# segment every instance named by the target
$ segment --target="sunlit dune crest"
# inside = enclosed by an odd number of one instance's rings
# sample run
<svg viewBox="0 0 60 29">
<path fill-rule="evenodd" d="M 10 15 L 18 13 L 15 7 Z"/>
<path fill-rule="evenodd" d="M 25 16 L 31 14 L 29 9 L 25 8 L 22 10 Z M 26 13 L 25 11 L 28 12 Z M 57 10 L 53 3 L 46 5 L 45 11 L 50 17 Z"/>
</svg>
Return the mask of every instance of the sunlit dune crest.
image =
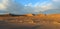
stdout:
<svg viewBox="0 0 60 29">
<path fill-rule="evenodd" d="M 35 18 L 43 18 L 47 16 L 44 14 L 37 14 L 36 13 Z"/>
<path fill-rule="evenodd" d="M 60 18 L 60 14 L 50 14 L 52 15 L 47 15 L 48 17 L 53 18 Z"/>
<path fill-rule="evenodd" d="M 31 14 L 26 14 L 26 16 L 34 16 Z"/>
<path fill-rule="evenodd" d="M 45 16 L 45 14 L 37 14 L 37 16 Z"/>
</svg>

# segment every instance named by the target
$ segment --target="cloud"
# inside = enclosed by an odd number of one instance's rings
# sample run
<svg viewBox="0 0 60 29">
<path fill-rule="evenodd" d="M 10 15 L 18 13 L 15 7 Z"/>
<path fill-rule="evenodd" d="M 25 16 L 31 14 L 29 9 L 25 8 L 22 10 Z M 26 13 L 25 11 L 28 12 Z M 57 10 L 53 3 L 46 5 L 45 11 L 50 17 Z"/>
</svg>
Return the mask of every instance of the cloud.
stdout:
<svg viewBox="0 0 60 29">
<path fill-rule="evenodd" d="M 60 2 L 60 0 L 51 0 L 54 2 Z"/>
<path fill-rule="evenodd" d="M 0 10 L 6 10 L 7 6 L 6 8 L 6 4 L 9 2 L 6 0 L 1 0 L 0 5 Z"/>
<path fill-rule="evenodd" d="M 45 2 L 41 3 L 38 2 L 33 5 L 32 3 L 31 3 L 24 5 L 26 6 L 24 7 L 28 9 L 25 9 L 26 10 L 31 10 L 32 13 L 34 11 L 36 13 L 42 12 L 47 10 L 52 9 L 52 3 L 48 2 L 50 3 Z M 30 7 L 30 9 L 28 8 L 29 7 Z M 29 12 L 31 11 L 27 11 Z M 28 6 L 28 7 L 27 7 L 27 6 Z"/>
<path fill-rule="evenodd" d="M 30 3 L 27 5 L 24 6 L 30 6 L 31 8 L 32 4 L 33 3 Z"/>
<path fill-rule="evenodd" d="M 7 7 L 8 12 L 14 14 L 19 15 L 20 14 L 24 14 L 24 9 L 23 11 L 24 7 L 22 4 L 18 3 L 14 2 L 16 1 L 10 0 L 9 1 L 9 3 L 6 3 L 9 5 L 6 5 Z"/>
<path fill-rule="evenodd" d="M 2 3 L 5 4 L 9 3 L 9 0 L 2 0 Z"/>
<path fill-rule="evenodd" d="M 5 5 L 0 3 L 0 9 L 5 9 L 7 7 L 3 6 Z"/>
<path fill-rule="evenodd" d="M 51 5 L 52 7 L 52 4 L 50 3 L 46 3 L 44 4 L 38 5 L 34 8 L 36 8 L 36 10 L 45 11 L 49 9 L 52 9 Z"/>
<path fill-rule="evenodd" d="M 48 10 L 56 9 L 60 9 L 60 3 L 55 2 L 56 1 L 60 1 L 58 0 L 51 0 L 54 1 L 54 2 L 48 2 L 46 1 L 41 3 L 39 2 L 34 3 L 36 4 L 31 3 L 23 5 L 19 3 L 13 2 L 16 0 L 3 0 L 1 4 L 0 2 L 0 10 L 8 10 L 10 14 L 11 13 L 13 13 L 17 14 L 15 13 L 19 14 L 32 13 L 40 13 L 41 11 L 41 13 Z"/>
<path fill-rule="evenodd" d="M 28 6 L 34 9 L 33 10 L 36 13 L 37 12 L 37 13 L 44 12 L 44 11 L 48 11 L 48 10 L 54 10 L 53 12 L 55 12 L 55 10 L 57 10 L 56 12 L 58 12 L 58 9 L 60 10 L 60 3 L 59 2 L 55 2 L 55 1 L 60 1 L 60 0 L 52 0 L 53 2 L 47 2 L 47 1 L 41 3 L 40 2 L 35 3 L 34 5 L 32 3 L 26 4 Z M 25 9 L 28 10 L 28 9 Z M 29 5 L 30 4 L 30 6 Z M 33 6 L 33 7 L 32 7 Z M 30 9 L 29 9 L 30 10 Z M 31 9 L 32 10 L 32 9 Z M 54 10 L 55 9 L 55 10 Z M 51 14 L 51 13 L 50 14 Z"/>
</svg>

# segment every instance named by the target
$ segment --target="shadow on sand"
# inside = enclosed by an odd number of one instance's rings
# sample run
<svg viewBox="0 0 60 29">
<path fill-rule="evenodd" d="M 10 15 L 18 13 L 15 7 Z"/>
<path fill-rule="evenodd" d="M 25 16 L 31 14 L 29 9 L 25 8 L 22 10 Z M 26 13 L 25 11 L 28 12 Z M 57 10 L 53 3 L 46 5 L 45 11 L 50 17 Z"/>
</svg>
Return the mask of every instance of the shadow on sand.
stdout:
<svg viewBox="0 0 60 29">
<path fill-rule="evenodd" d="M 20 26 L 8 24 L 7 22 L 1 21 L 0 22 L 0 29 L 36 29 L 41 26 L 32 26 L 34 27 L 30 26 L 32 27 L 26 26 Z"/>
</svg>

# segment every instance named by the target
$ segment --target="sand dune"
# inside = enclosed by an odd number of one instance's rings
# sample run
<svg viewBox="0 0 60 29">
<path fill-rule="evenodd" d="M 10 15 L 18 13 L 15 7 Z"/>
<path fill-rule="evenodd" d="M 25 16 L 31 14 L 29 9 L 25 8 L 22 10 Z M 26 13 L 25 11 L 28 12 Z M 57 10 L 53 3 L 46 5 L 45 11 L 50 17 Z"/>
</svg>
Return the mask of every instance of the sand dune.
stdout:
<svg viewBox="0 0 60 29">
<path fill-rule="evenodd" d="M 8 27 L 7 28 L 7 29 L 11 27 L 12 28 L 14 28 L 19 29 L 17 28 L 22 29 L 26 29 L 24 28 L 29 29 L 60 29 L 60 14 L 49 14 L 51 15 L 40 14 L 34 15 L 30 14 L 25 15 L 27 16 L 21 15 L 23 16 L 19 15 L 21 16 L 16 16 L 6 15 L 2 16 L 4 15 L 0 16 L 0 27 L 4 26 L 2 27 L 6 26 L 10 26 Z M 19 27 L 22 26 L 24 27 Z"/>
</svg>

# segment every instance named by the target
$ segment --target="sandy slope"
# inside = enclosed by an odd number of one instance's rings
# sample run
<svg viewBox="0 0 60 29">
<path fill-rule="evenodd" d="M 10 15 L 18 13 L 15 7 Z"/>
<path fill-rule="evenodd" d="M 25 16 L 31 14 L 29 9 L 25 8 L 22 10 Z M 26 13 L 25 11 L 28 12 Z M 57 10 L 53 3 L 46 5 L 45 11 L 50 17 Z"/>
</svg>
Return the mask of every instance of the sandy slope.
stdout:
<svg viewBox="0 0 60 29">
<path fill-rule="evenodd" d="M 11 27 L 11 28 L 16 28 L 16 29 L 19 28 L 19 29 L 22 29 L 22 28 L 25 29 L 26 28 L 26 29 L 36 29 L 37 28 L 37 29 L 60 29 L 60 14 L 50 14 L 50 15 L 39 14 L 34 16 L 33 15 L 29 14 L 25 16 L 10 16 L 10 15 L 0 16 L 0 27 L 1 29 L 4 27 L 4 28 L 7 28 L 7 29 Z M 20 26 L 22 26 L 21 28 Z M 2 26 L 3 26 L 3 27 Z M 5 26 L 6 26 L 6 27 Z M 2 28 L 1 27 L 2 27 Z"/>
</svg>

